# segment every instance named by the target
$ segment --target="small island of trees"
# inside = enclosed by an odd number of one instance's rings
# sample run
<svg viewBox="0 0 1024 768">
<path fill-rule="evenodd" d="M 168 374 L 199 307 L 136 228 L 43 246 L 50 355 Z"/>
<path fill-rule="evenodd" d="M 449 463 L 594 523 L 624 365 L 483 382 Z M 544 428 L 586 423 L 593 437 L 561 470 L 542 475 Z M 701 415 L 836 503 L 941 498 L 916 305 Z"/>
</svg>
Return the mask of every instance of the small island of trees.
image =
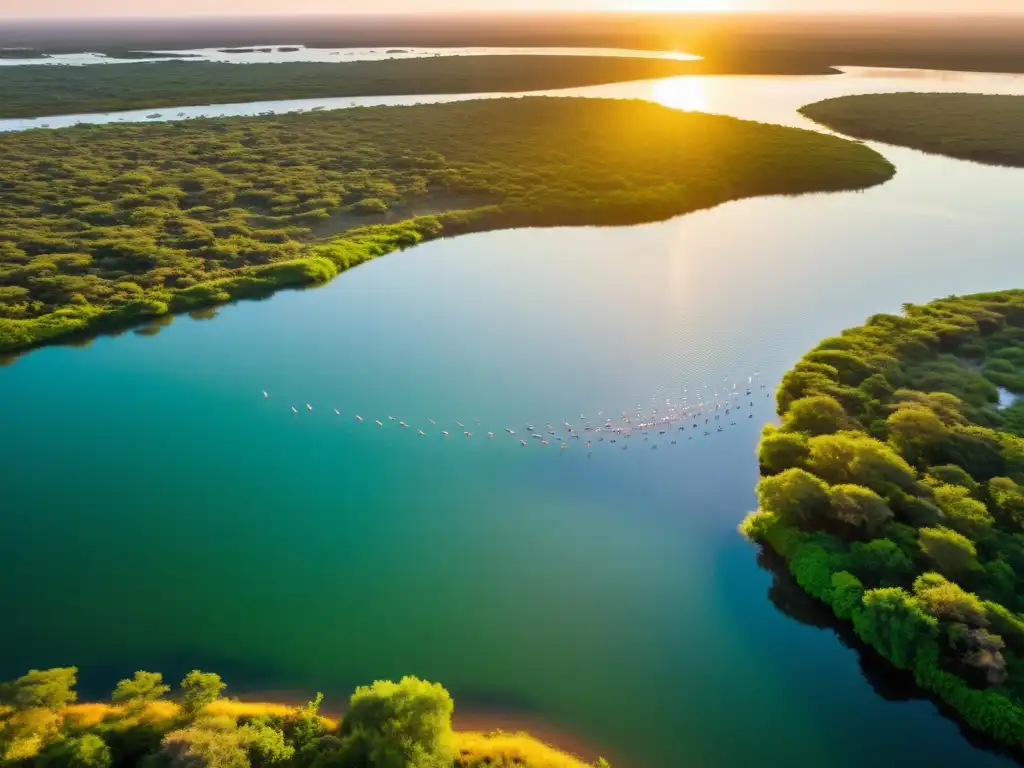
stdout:
<svg viewBox="0 0 1024 768">
<path fill-rule="evenodd" d="M 745 520 L 740 530 L 783 556 L 799 585 L 851 625 L 859 638 L 896 667 L 912 673 L 918 685 L 955 710 L 965 723 L 1019 752 L 1024 746 L 1024 483 L 1024 400 L 1007 405 L 1007 393 L 1024 393 L 1024 290 L 941 299 L 923 306 L 906 305 L 903 316 L 877 315 L 810 350 L 783 378 L 777 397 L 780 425 L 766 425 L 758 452 L 762 476 L 757 489 L 759 509 Z"/>
<path fill-rule="evenodd" d="M 744 197 L 862 189 L 888 180 L 895 170 L 882 156 L 860 144 L 820 133 L 705 114 L 683 112 L 643 101 L 535 97 L 285 115 L 37 130 L 0 135 L 5 172 L 0 181 L 0 352 L 9 352 L 109 328 L 119 328 L 236 299 L 266 295 L 280 288 L 320 283 L 365 260 L 441 235 L 517 226 L 626 224 L 657 220 Z"/>
<path fill-rule="evenodd" d="M 846 96 L 826 100 L 805 106 L 799 111 L 807 117 L 841 133 L 861 139 L 872 140 L 908 147 L 940 155 L 995 165 L 1024 167 L 1024 96 L 953 93 L 890 93 Z"/>
<path fill-rule="evenodd" d="M 109 703 L 76 703 L 76 667 L 31 670 L 18 679 L 0 685 L 0 767 L 33 766 L 45 768 L 301 768 L 611 768 L 600 758 L 592 766 L 523 734 L 454 732 L 451 723 L 454 704 L 443 686 L 407 676 L 399 682 L 379 681 L 356 690 L 341 721 L 321 714 L 322 694 L 302 707 L 222 699 L 225 684 L 217 674 L 193 670 L 182 679 L 173 701 L 160 673 L 140 671 L 116 684 Z"/>
</svg>

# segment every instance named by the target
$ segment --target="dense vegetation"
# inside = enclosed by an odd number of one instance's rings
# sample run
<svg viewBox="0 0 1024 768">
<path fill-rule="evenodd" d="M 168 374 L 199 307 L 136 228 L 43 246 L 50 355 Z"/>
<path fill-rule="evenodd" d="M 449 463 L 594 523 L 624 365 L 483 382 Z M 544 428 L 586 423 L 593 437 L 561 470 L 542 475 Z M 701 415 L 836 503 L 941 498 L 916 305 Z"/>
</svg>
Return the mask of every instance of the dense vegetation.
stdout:
<svg viewBox="0 0 1024 768">
<path fill-rule="evenodd" d="M 917 683 L 957 711 L 966 723 L 1018 751 L 1024 741 L 1024 399 L 1001 409 L 998 387 L 1024 394 L 1024 290 L 939 300 L 923 306 L 906 305 L 903 316 L 875 315 L 864 325 L 822 342 L 785 375 L 778 394 L 779 426 L 766 425 L 759 450 L 762 478 L 758 485 L 759 509 L 743 522 L 744 533 L 781 553 L 801 587 L 830 606 L 838 618 L 851 621 L 856 635 L 895 666 L 913 673 Z"/>
<path fill-rule="evenodd" d="M 355 690 L 342 721 L 320 715 L 321 695 L 303 707 L 244 703 L 220 698 L 225 686 L 219 675 L 194 670 L 183 678 L 175 702 L 164 698 L 170 691 L 159 673 L 140 671 L 116 684 L 109 703 L 76 704 L 76 668 L 33 670 L 14 681 L 0 685 L 0 766 L 38 766 L 48 768 L 124 768 L 141 765 L 150 768 L 478 768 L 589 768 L 582 762 L 522 734 L 453 732 L 451 722 L 453 703 L 445 688 L 407 676 L 398 683 L 382 681 Z M 594 768 L 609 768 L 608 763 L 599 758 Z"/>
<path fill-rule="evenodd" d="M 337 63 L 299 62 L 237 65 L 230 63 L 172 61 L 141 63 L 111 67 L 63 67 L 31 65 L 8 68 L 0 80 L 0 117 L 26 117 L 149 108 L 307 98 L 531 91 L 573 87 L 692 74 L 737 74 L 787 73 L 790 68 L 772 58 L 717 65 L 706 62 L 646 58 L 524 55 L 458 56 Z M 800 68 L 797 72 L 830 72 L 829 68 Z"/>
<path fill-rule="evenodd" d="M 804 106 L 800 111 L 807 117 L 842 133 L 862 139 L 875 140 L 957 158 L 997 165 L 1024 167 L 1024 96 L 938 93 L 892 93 L 839 97 Z"/>
<path fill-rule="evenodd" d="M 5 173 L 0 178 L 0 351 L 25 348 L 77 333 L 126 324 L 292 286 L 322 282 L 366 259 L 443 234 L 521 225 L 620 224 L 654 220 L 748 196 L 863 188 L 889 179 L 894 169 L 880 155 L 856 143 L 813 132 L 675 110 L 640 101 L 527 98 L 289 115 L 28 131 L 0 136 Z"/>
</svg>

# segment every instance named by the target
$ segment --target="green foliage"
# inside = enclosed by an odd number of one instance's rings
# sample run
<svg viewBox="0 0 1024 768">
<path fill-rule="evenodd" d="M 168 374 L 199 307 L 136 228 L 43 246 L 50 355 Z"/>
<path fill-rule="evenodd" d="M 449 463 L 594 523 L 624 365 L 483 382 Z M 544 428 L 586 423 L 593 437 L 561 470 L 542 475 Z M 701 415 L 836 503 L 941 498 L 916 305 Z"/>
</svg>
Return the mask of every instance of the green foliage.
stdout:
<svg viewBox="0 0 1024 768">
<path fill-rule="evenodd" d="M 836 399 L 828 395 L 816 395 L 797 399 L 791 403 L 784 417 L 783 429 L 788 432 L 803 432 L 809 436 L 831 434 L 847 428 L 850 420 L 842 406 Z"/>
<path fill-rule="evenodd" d="M 806 436 L 801 432 L 791 432 L 780 430 L 769 424 L 765 426 L 759 446 L 759 461 L 762 474 L 767 475 L 778 474 L 788 469 L 802 467 L 808 456 L 808 449 Z"/>
<path fill-rule="evenodd" d="M 861 604 L 864 591 L 863 584 L 852 574 L 846 571 L 839 571 L 832 574 L 831 579 L 831 605 L 836 616 L 841 619 L 847 620 L 852 618 L 853 614 Z"/>
<path fill-rule="evenodd" d="M 862 534 L 874 534 L 881 530 L 893 517 L 893 512 L 882 498 L 872 491 L 861 486 L 844 484 L 831 486 L 828 490 L 832 519 Z"/>
<path fill-rule="evenodd" d="M 183 711 L 187 714 L 194 715 L 200 712 L 203 708 L 217 699 L 226 686 L 217 673 L 208 673 L 197 670 L 192 670 L 183 679 L 180 685 L 182 694 L 181 701 Z"/>
<path fill-rule="evenodd" d="M 761 448 L 760 512 L 748 516 L 740 530 L 782 554 L 801 588 L 831 606 L 837 617 L 851 620 L 858 636 L 897 667 L 914 671 L 916 682 L 954 708 L 967 723 L 1018 749 L 1024 737 L 1024 617 L 1024 477 L 1024 408 L 996 409 L 997 384 L 1024 391 L 1024 291 L 1008 291 L 904 306 L 904 316 L 876 315 L 864 326 L 823 341 L 784 376 L 778 399 L 782 427 L 765 427 Z M 832 502 L 827 512 L 814 504 L 824 492 Z M 807 402 L 826 403 L 817 414 Z"/>
<path fill-rule="evenodd" d="M 66 667 L 44 670 L 32 670 L 12 683 L 11 702 L 17 709 L 31 709 L 35 708 L 58 709 L 76 700 L 74 689 L 78 671 L 76 667 Z"/>
<path fill-rule="evenodd" d="M 900 669 L 911 669 L 919 652 L 933 642 L 937 632 L 937 625 L 934 618 L 926 614 L 912 597 L 901 588 L 882 588 L 864 592 L 861 607 L 853 613 L 853 626 L 859 637 Z"/>
<path fill-rule="evenodd" d="M 899 586 L 908 582 L 913 572 L 913 563 L 901 547 L 889 538 L 882 538 L 864 542 L 852 542 L 847 560 L 847 568 L 868 584 L 885 587 Z"/>
<path fill-rule="evenodd" d="M 241 732 L 233 728 L 193 726 L 189 728 L 173 731 L 164 738 L 162 744 L 162 753 L 163 763 L 170 768 L 249 768 L 250 765 L 246 748 L 246 742 Z"/>
<path fill-rule="evenodd" d="M 777 475 L 763 477 L 758 484 L 757 492 L 760 509 L 775 514 L 780 521 L 787 525 L 810 526 L 821 523 L 829 513 L 830 501 L 826 484 L 818 478 L 806 471 L 798 468 L 791 468 Z"/>
<path fill-rule="evenodd" d="M 451 726 L 452 700 L 442 686 L 406 676 L 399 683 L 379 681 L 370 686 L 358 688 L 351 698 L 349 710 L 342 724 L 343 753 L 364 758 L 368 764 L 380 768 L 450 768 L 454 755 Z"/>
<path fill-rule="evenodd" d="M 914 594 L 920 604 L 926 611 L 940 620 L 960 622 L 980 627 L 988 626 L 987 613 L 977 596 L 964 590 L 957 584 L 936 573 L 924 573 L 916 578 L 913 586 Z"/>
<path fill-rule="evenodd" d="M 868 147 L 819 133 L 673 109 L 642 101 L 537 97 L 282 115 L 97 126 L 0 134 L 5 169 L 0 204 L 0 353 L 107 328 L 116 328 L 232 300 L 264 296 L 283 288 L 321 283 L 366 260 L 443 235 L 519 226 L 627 224 L 657 220 L 743 197 L 863 188 L 891 178 L 893 167 Z M 257 87 L 252 70 L 223 65 Z M 423 207 L 443 213 L 416 217 Z M 100 79 L 116 67 L 88 73 Z M 428 58 L 415 66 L 435 67 Z"/>
<path fill-rule="evenodd" d="M 990 164 L 1024 167 L 1024 144 L 1017 129 L 1024 120 L 1024 97 L 954 93 L 892 93 L 837 97 L 805 106 L 800 110 L 805 116 L 847 135 Z"/>
<path fill-rule="evenodd" d="M 922 528 L 919 532 L 919 543 L 921 551 L 935 566 L 941 573 L 954 578 L 962 577 L 979 568 L 975 546 L 970 540 L 958 532 L 942 527 Z"/>
<path fill-rule="evenodd" d="M 280 731 L 262 723 L 251 723 L 239 728 L 240 739 L 247 749 L 250 763 L 255 768 L 285 764 L 295 755 L 295 747 L 286 743 L 284 734 Z"/>
<path fill-rule="evenodd" d="M 156 700 L 168 692 L 170 687 L 162 683 L 162 674 L 143 671 L 136 671 L 133 678 L 121 680 L 114 689 L 112 696 L 112 701 L 139 704 Z"/>
<path fill-rule="evenodd" d="M 52 747 L 41 754 L 36 762 L 41 766 L 47 768 L 109 768 L 112 763 L 111 750 L 100 736 L 88 733 L 78 737 L 73 737 L 58 742 Z"/>
</svg>

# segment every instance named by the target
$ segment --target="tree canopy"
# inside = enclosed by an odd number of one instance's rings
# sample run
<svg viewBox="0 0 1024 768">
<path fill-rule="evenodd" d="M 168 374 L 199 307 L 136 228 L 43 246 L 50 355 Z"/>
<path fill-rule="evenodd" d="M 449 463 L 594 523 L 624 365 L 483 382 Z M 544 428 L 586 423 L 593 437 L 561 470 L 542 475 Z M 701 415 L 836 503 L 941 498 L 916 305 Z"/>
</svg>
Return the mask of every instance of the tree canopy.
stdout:
<svg viewBox="0 0 1024 768">
<path fill-rule="evenodd" d="M 84 332 L 132 323 L 293 286 L 322 282 L 370 258 L 438 236 L 511 226 L 624 224 L 655 220 L 748 196 L 859 189 L 888 180 L 894 169 L 883 157 L 862 145 L 814 132 L 672 109 L 644 101 L 534 97 L 398 107 L 376 107 L 300 114 L 95 126 L 0 134 L 5 173 L 0 177 L 0 353 Z"/>
<path fill-rule="evenodd" d="M 758 486 L 759 510 L 743 522 L 742 531 L 782 554 L 800 587 L 830 605 L 838 618 L 851 621 L 856 635 L 897 667 L 911 671 L 919 684 L 955 709 L 964 721 L 1018 750 L 1024 742 L 1024 655 L 1024 544 L 1024 419 L 1015 407 L 999 407 L 999 386 L 1024 394 L 1024 291 L 1006 291 L 905 306 L 903 316 L 879 315 L 820 344 L 784 375 L 777 399 L 781 426 L 765 429 L 759 451 L 762 476 Z"/>
</svg>

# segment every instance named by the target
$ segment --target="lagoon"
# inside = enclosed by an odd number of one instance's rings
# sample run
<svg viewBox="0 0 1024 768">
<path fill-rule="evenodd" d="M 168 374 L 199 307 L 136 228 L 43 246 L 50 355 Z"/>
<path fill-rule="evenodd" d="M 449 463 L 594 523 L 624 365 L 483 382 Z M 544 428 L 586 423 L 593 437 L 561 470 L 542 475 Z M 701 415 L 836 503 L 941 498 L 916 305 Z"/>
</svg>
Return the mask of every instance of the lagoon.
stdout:
<svg viewBox="0 0 1024 768">
<path fill-rule="evenodd" d="M 221 672 L 233 690 L 346 693 L 356 683 L 409 673 L 442 681 L 461 705 L 501 722 L 527 716 L 594 745 L 622 766 L 876 765 L 1007 766 L 1011 760 L 975 747 L 930 704 L 891 684 L 876 692 L 879 677 L 828 629 L 806 623 L 805 605 L 778 586 L 734 528 L 754 503 L 757 431 L 772 414 L 767 399 L 725 432 L 650 451 L 522 449 L 515 441 L 421 439 L 372 419 L 469 423 L 475 417 L 493 431 L 651 403 L 757 371 L 772 383 L 817 340 L 903 303 L 1024 284 L 1016 247 L 1023 235 L 1024 174 L 874 144 L 897 165 L 897 178 L 868 192 L 741 201 L 660 223 L 624 228 L 565 228 L 493 232 L 433 242 L 353 269 L 325 287 L 222 308 L 212 320 L 179 318 L 167 327 L 32 352 L 0 370 L 0 459 L 4 491 L 0 609 L 12 628 L 0 640 L 0 673 L 7 678 L 31 666 L 78 663 L 86 690 L 101 692 L 138 667 L 179 674 L 196 665 Z M 667 104 L 807 127 L 795 108 L 835 94 L 907 89 L 1024 92 L 1024 77 L 854 70 L 832 77 L 701 77 L 577 89 L 576 95 L 649 97 Z"/>
</svg>

